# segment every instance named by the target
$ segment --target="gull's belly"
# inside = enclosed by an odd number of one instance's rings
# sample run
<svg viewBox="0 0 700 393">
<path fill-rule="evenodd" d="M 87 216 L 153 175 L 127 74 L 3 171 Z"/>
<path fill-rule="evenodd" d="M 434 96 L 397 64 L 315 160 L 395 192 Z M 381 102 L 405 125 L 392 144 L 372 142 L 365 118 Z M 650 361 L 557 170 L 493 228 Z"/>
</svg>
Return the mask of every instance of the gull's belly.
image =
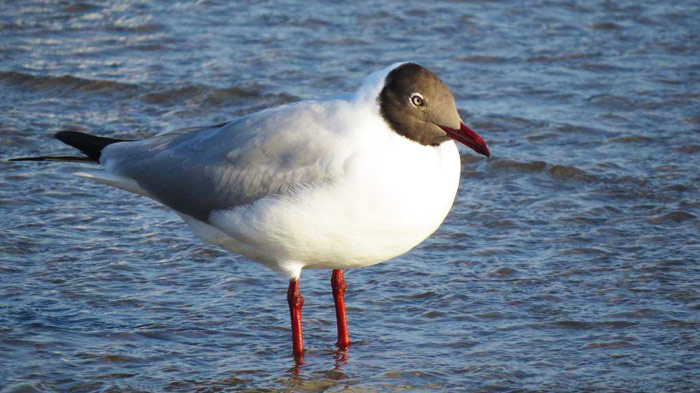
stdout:
<svg viewBox="0 0 700 393">
<path fill-rule="evenodd" d="M 320 187 L 301 190 L 290 197 L 273 197 L 264 199 L 250 206 L 212 214 L 210 222 L 231 237 L 220 246 L 238 252 L 278 270 L 285 270 L 284 266 L 291 263 L 303 268 L 346 268 L 375 264 L 405 253 L 428 237 L 439 227 L 452 205 L 458 187 L 460 167 L 459 157 L 455 144 L 448 142 L 435 149 L 426 149 L 409 160 L 397 160 L 374 165 L 371 160 L 365 160 L 367 167 L 360 165 L 346 178 Z"/>
</svg>

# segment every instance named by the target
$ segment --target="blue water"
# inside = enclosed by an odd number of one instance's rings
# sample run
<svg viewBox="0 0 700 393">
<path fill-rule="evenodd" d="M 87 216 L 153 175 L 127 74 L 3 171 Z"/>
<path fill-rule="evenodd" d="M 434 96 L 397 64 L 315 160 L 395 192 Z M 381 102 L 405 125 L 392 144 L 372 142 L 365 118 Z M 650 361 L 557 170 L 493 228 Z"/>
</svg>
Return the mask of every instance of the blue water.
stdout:
<svg viewBox="0 0 700 393">
<path fill-rule="evenodd" d="M 422 2 L 388 1 L 369 3 L 284 2 L 48 1 L 26 0 L 0 3 L 0 300 L 0 390 L 4 392 L 430 392 L 434 391 L 495 392 L 688 392 L 700 390 L 700 53 L 700 3 L 637 1 Z M 196 241 L 176 215 L 150 200 L 79 179 L 70 174 L 85 167 L 78 164 L 8 163 L 5 158 L 36 154 L 73 154 L 50 135 L 63 128 L 78 127 L 103 136 L 135 138 L 187 126 L 211 124 L 275 105 L 354 89 L 366 73 L 403 59 L 419 62 L 438 73 L 454 91 L 463 118 L 489 142 L 494 158 L 486 159 L 464 149 L 462 183 L 454 208 L 438 232 L 415 250 L 384 264 L 346 272 L 349 326 L 353 345 L 346 354 L 337 353 L 329 271 L 306 271 L 303 276 L 306 364 L 296 368 L 291 356 L 285 280 L 249 261 Z"/>
</svg>

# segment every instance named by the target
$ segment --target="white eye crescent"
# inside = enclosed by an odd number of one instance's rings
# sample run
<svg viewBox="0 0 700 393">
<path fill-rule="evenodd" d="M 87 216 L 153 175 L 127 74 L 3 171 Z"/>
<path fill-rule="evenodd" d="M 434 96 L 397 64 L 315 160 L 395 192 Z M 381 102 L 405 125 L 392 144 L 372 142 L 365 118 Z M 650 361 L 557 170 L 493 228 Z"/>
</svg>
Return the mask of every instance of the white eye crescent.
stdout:
<svg viewBox="0 0 700 393">
<path fill-rule="evenodd" d="M 410 101 L 413 106 L 419 107 L 425 105 L 425 101 L 423 96 L 419 93 L 412 93 L 410 97 Z"/>
</svg>

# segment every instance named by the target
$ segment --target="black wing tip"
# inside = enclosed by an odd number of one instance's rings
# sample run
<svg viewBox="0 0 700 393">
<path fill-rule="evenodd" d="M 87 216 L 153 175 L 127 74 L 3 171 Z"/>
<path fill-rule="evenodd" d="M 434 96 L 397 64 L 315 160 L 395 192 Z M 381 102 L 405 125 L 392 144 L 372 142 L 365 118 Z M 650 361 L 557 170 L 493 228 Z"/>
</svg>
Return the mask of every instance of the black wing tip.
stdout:
<svg viewBox="0 0 700 393">
<path fill-rule="evenodd" d="M 15 158 L 11 158 L 6 161 L 8 162 L 15 162 L 34 161 L 45 161 L 45 157 L 19 157 Z"/>
<path fill-rule="evenodd" d="M 64 130 L 59 131 L 54 134 L 54 137 L 62 141 L 67 138 L 79 136 L 82 136 L 93 137 L 93 135 L 78 131 L 74 131 L 69 129 L 68 130 L 64 129 Z"/>
<path fill-rule="evenodd" d="M 74 131 L 59 131 L 54 134 L 54 137 L 59 140 L 63 142 L 66 138 L 67 135 L 79 133 L 80 132 Z"/>
<path fill-rule="evenodd" d="M 74 131 L 59 131 L 54 135 L 56 139 L 81 151 L 94 161 L 99 162 L 103 148 L 111 144 L 124 141 L 126 140 L 101 137 L 87 134 L 82 132 Z"/>
<path fill-rule="evenodd" d="M 95 136 L 83 132 L 75 131 L 65 130 L 54 133 L 54 137 L 60 141 L 77 149 L 87 155 L 85 156 L 46 156 L 24 157 L 11 158 L 6 161 L 11 162 L 23 162 L 32 161 L 36 162 L 47 161 L 78 162 L 85 162 L 98 163 L 103 149 L 107 146 L 114 143 L 128 141 L 128 140 L 110 138 Z"/>
<path fill-rule="evenodd" d="M 33 162 L 52 161 L 75 162 L 86 162 L 95 163 L 90 157 L 80 156 L 37 156 L 35 157 L 23 157 L 11 158 L 6 161 L 11 162 Z"/>
<path fill-rule="evenodd" d="M 92 138 L 93 136 L 86 133 L 75 131 L 59 131 L 54 134 L 55 138 L 64 143 L 76 147 L 72 144 L 77 140 L 81 138 Z"/>
</svg>

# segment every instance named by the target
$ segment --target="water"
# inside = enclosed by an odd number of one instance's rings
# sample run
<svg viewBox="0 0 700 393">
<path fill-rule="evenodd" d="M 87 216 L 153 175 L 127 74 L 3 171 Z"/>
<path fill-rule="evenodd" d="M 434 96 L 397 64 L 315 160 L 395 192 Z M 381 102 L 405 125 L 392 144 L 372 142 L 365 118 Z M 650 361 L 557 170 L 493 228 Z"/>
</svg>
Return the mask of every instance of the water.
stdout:
<svg viewBox="0 0 700 393">
<path fill-rule="evenodd" d="M 453 88 L 463 117 L 489 141 L 494 157 L 488 160 L 464 150 L 462 184 L 453 210 L 438 232 L 415 250 L 388 263 L 347 272 L 349 324 L 353 345 L 345 356 L 334 351 L 335 330 L 328 271 L 304 272 L 306 364 L 296 369 L 291 358 L 285 280 L 259 266 L 195 240 L 177 216 L 149 200 L 73 177 L 80 164 L 0 163 L 0 389 L 4 392 L 207 392 L 231 391 L 348 392 L 407 391 L 523 392 L 546 391 L 681 392 L 700 391 L 700 193 L 700 31 L 698 2 L 620 1 L 533 1 L 519 7 L 507 2 L 377 2 L 373 4 L 180 2 L 27 1 L 0 4 L 0 158 L 26 155 L 73 153 L 50 136 L 61 128 L 77 126 L 103 136 L 135 138 L 186 126 L 211 124 L 274 105 L 354 89 L 365 74 L 398 60 L 414 60 L 434 70 Z"/>
</svg>

